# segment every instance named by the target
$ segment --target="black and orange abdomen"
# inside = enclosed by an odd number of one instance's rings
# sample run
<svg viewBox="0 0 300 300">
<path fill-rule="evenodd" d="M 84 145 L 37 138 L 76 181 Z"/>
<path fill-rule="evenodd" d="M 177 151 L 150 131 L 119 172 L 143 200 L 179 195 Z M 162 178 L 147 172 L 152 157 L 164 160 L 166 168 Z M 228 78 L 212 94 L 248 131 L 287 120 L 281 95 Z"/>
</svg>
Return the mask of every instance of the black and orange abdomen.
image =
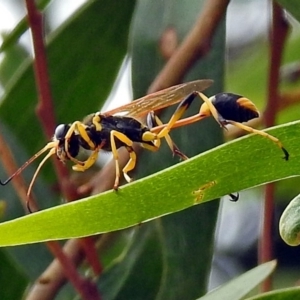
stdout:
<svg viewBox="0 0 300 300">
<path fill-rule="evenodd" d="M 238 122 L 246 122 L 259 116 L 258 110 L 252 101 L 247 98 L 243 97 L 243 96 L 230 93 L 220 93 L 212 97 L 211 101 L 222 118 L 226 120 L 230 120 Z"/>
</svg>

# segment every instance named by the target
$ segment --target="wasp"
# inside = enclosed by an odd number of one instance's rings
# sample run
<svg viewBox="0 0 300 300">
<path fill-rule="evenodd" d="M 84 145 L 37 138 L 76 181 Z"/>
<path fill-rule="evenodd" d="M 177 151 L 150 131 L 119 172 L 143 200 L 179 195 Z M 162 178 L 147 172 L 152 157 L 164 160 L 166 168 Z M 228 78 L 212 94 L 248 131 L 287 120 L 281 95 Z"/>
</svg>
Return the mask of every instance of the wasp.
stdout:
<svg viewBox="0 0 300 300">
<path fill-rule="evenodd" d="M 5 185 L 11 181 L 15 176 L 19 174 L 30 164 L 44 153 L 49 151 L 38 166 L 31 180 L 27 193 L 28 196 L 31 191 L 33 184 L 40 170 L 46 161 L 54 154 L 61 162 L 72 161 L 74 164 L 72 168 L 76 171 L 84 171 L 91 167 L 95 162 L 98 156 L 100 150 L 108 151 L 112 152 L 115 161 L 116 175 L 113 187 L 117 191 L 121 173 L 118 161 L 118 154 L 117 149 L 121 147 L 125 147 L 129 154 L 129 160 L 123 169 L 122 172 L 127 182 L 131 181 L 128 172 L 135 168 L 136 160 L 136 155 L 133 149 L 133 143 L 138 143 L 143 147 L 154 152 L 160 148 L 161 138 L 165 138 L 173 153 L 184 159 L 188 159 L 178 148 L 172 140 L 169 134 L 172 124 L 179 120 L 189 104 L 188 100 L 184 101 L 177 109 L 170 121 L 168 126 L 162 129 L 157 133 L 151 130 L 164 123 L 153 112 L 179 102 L 195 90 L 201 91 L 209 87 L 213 82 L 213 80 L 199 80 L 174 86 L 146 96 L 130 103 L 104 113 L 97 112 L 88 116 L 82 121 L 76 121 L 71 124 L 61 124 L 56 127 L 52 141 L 47 144 L 26 162 L 13 174 L 6 181 L 0 181 L 0 185 Z M 77 157 L 81 148 L 92 151 L 90 155 L 85 161 L 78 160 Z M 146 125 L 136 119 L 147 115 Z"/>
<path fill-rule="evenodd" d="M 157 151 L 161 143 L 161 139 L 165 139 L 173 154 L 177 155 L 183 160 L 187 159 L 172 140 L 169 134 L 171 129 L 199 121 L 212 115 L 222 128 L 229 124 L 236 126 L 244 130 L 264 136 L 277 144 L 284 153 L 284 158 L 288 161 L 289 154 L 278 139 L 265 132 L 254 129 L 241 123 L 259 116 L 259 112 L 253 102 L 242 96 L 230 93 L 220 93 L 208 98 L 201 92 L 210 86 L 214 81 L 207 79 L 177 85 L 143 97 L 130 103 L 104 113 L 98 112 L 89 115 L 82 121 L 76 121 L 70 124 L 57 125 L 52 141 L 39 151 L 5 181 L 0 181 L 0 185 L 6 185 L 17 175 L 42 154 L 49 151 L 38 166 L 33 176 L 26 195 L 30 194 L 33 184 L 40 170 L 46 161 L 54 154 L 62 162 L 70 161 L 74 162 L 73 171 L 85 171 L 95 163 L 100 150 L 112 152 L 115 163 L 116 176 L 113 188 L 118 189 L 121 173 L 118 160 L 118 151 L 119 147 L 125 147 L 129 154 L 129 160 L 122 170 L 123 175 L 127 182 L 132 182 L 132 178 L 127 174 L 135 168 L 137 156 L 133 148 L 133 143 L 138 143 L 143 147 L 152 151 Z M 154 112 L 158 110 L 172 105 L 181 102 L 168 122 L 164 124 Z M 199 113 L 189 117 L 181 118 L 196 97 L 200 97 L 203 101 Z M 92 151 L 89 157 L 83 161 L 76 158 L 81 148 Z M 137 120 L 147 114 L 146 124 Z M 115 115 L 123 112 L 123 115 Z"/>
</svg>

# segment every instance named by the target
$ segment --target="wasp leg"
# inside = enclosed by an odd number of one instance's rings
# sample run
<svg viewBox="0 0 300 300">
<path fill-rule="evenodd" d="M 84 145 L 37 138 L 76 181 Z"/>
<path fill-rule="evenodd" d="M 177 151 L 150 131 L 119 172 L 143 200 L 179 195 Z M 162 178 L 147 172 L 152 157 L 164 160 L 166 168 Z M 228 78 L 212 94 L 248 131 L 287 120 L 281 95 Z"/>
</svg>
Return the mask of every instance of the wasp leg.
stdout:
<svg viewBox="0 0 300 300">
<path fill-rule="evenodd" d="M 73 170 L 76 171 L 80 171 L 82 172 L 88 169 L 94 164 L 98 157 L 99 150 L 102 148 L 98 147 L 100 148 L 97 147 L 88 158 L 86 161 L 80 163 L 73 166 L 72 167 Z"/>
<path fill-rule="evenodd" d="M 83 166 L 85 163 L 85 161 L 81 161 L 69 155 L 69 153 L 67 153 L 68 159 L 69 159 L 77 165 L 75 166 Z M 74 167 L 73 170 L 75 170 Z"/>
<path fill-rule="evenodd" d="M 185 154 L 181 152 L 177 145 L 174 143 L 169 134 L 167 134 L 163 137 L 165 138 L 167 143 L 173 154 L 173 155 L 177 155 L 183 160 L 187 160 L 188 158 Z M 147 119 L 147 125 L 151 128 L 156 126 L 163 125 L 163 123 L 157 115 L 155 115 L 153 111 L 149 113 Z M 160 145 L 160 139 L 156 139 L 155 141 L 154 139 L 154 143 L 158 148 Z"/>
<path fill-rule="evenodd" d="M 145 141 L 140 143 L 142 147 L 147 149 L 151 151 L 157 151 L 159 148 L 161 144 L 161 141 L 157 134 L 150 131 L 147 131 L 143 133 L 142 140 Z M 165 138 L 169 146 L 173 153 L 173 154 L 177 155 L 182 158 L 180 159 L 186 160 L 189 158 L 184 154 L 183 154 L 172 140 L 169 135 L 170 134 L 165 134 L 167 135 L 162 137 Z M 148 144 L 145 142 L 151 142 L 154 144 Z"/>
<path fill-rule="evenodd" d="M 229 198 L 230 196 L 230 201 L 235 202 L 237 202 L 239 199 L 239 194 L 237 191 L 236 195 L 232 193 L 228 194 Z"/>
<path fill-rule="evenodd" d="M 96 146 L 87 134 L 85 125 L 79 121 L 75 121 L 70 127 L 66 135 L 65 136 L 65 145 L 64 149 L 66 153 L 68 158 L 72 161 L 77 164 L 77 166 L 86 164 L 85 163 L 85 162 L 80 161 L 73 157 L 71 155 L 68 150 L 69 148 L 69 141 L 73 133 L 77 130 L 79 134 L 89 146 L 91 150 L 96 150 Z M 89 164 L 91 165 L 83 170 L 85 170 L 91 166 L 93 164 Z M 91 158 L 92 159 L 94 158 L 92 153 Z M 96 155 L 95 160 L 97 159 L 97 155 L 95 154 Z M 97 154 L 99 150 L 100 149 L 98 149 Z"/>
<path fill-rule="evenodd" d="M 160 139 L 157 139 L 156 135 L 151 132 L 147 132 L 146 131 L 146 135 L 148 135 L 148 133 L 150 133 L 153 137 L 154 138 L 149 141 L 153 142 L 153 145 L 148 144 L 144 143 L 140 143 L 142 147 L 151 151 L 156 152 L 160 147 L 161 143 Z M 150 140 L 146 140 L 144 141 L 148 141 Z"/>
<path fill-rule="evenodd" d="M 172 128 L 180 127 L 194 122 L 199 121 L 211 115 L 215 118 L 215 120 L 219 123 L 222 128 L 224 125 L 219 119 L 219 115 L 215 107 L 211 101 L 202 93 L 195 91 L 185 98 L 178 106 L 175 112 L 168 123 L 162 126 L 162 125 L 156 127 L 151 131 L 155 132 L 159 131 L 158 136 L 160 138 L 164 137 Z M 185 118 L 181 120 L 179 120 L 197 96 L 198 96 L 205 102 L 201 106 L 199 113 L 190 117 Z"/>
<path fill-rule="evenodd" d="M 127 182 L 131 182 L 132 180 L 133 179 L 129 177 L 127 173 L 132 170 L 133 170 L 136 164 L 136 154 L 131 146 L 126 146 L 126 148 L 129 154 L 130 158 L 128 162 L 125 166 L 122 171 Z"/>
<path fill-rule="evenodd" d="M 213 116 L 214 118 L 221 127 L 225 128 L 224 124 L 220 120 L 219 114 L 217 110 L 209 98 L 206 97 L 203 93 L 195 91 L 182 101 L 179 105 L 173 116 L 179 112 L 181 112 L 174 118 L 172 117 L 168 124 L 164 124 L 156 127 L 151 130 L 154 132 L 162 132 L 161 134 L 163 135 L 165 131 L 170 131 L 170 129 L 179 127 L 193 123 L 201 120 L 209 116 Z M 179 120 L 182 115 L 196 97 L 197 95 L 205 102 L 201 106 L 198 114 Z"/>
<path fill-rule="evenodd" d="M 73 166 L 72 165 L 72 169 L 75 171 L 80 171 L 82 172 L 88 169 L 93 165 L 94 165 L 98 157 L 99 153 L 99 152 L 102 148 L 106 141 L 102 141 L 100 145 L 95 148 L 92 153 L 88 158 L 88 159 L 84 161 L 80 161 L 78 162 L 80 163 Z M 78 161 L 77 159 L 76 161 Z"/>
<path fill-rule="evenodd" d="M 263 131 L 257 130 L 251 127 L 245 125 L 238 122 L 227 120 L 226 119 L 226 124 L 230 124 L 246 131 L 260 135 L 269 139 L 278 145 L 279 148 L 283 151 L 284 155 L 284 159 L 287 160 L 289 159 L 289 154 L 287 150 L 283 147 L 283 145 L 279 139 Z"/>
<path fill-rule="evenodd" d="M 132 148 L 133 142 L 125 135 L 117 131 L 113 130 L 112 130 L 110 134 L 110 138 L 112 153 L 115 161 L 116 171 L 116 176 L 114 185 L 114 189 L 117 190 L 119 185 L 120 171 L 119 163 L 118 158 L 118 153 L 115 141 L 116 138 L 125 144 L 130 156 L 130 160 L 129 161 L 123 169 L 123 173 L 126 180 L 128 182 L 132 181 L 132 179 L 128 176 L 127 172 L 131 170 L 135 167 L 136 157 L 136 155 Z M 128 150 L 130 147 L 130 151 Z"/>
<path fill-rule="evenodd" d="M 166 125 L 157 135 L 158 138 L 162 138 L 168 135 L 168 134 L 173 127 L 176 122 L 181 118 L 184 113 L 189 107 L 197 95 L 198 94 L 194 92 L 189 95 L 182 101 L 180 103 L 174 113 L 171 117 L 169 121 Z"/>
</svg>

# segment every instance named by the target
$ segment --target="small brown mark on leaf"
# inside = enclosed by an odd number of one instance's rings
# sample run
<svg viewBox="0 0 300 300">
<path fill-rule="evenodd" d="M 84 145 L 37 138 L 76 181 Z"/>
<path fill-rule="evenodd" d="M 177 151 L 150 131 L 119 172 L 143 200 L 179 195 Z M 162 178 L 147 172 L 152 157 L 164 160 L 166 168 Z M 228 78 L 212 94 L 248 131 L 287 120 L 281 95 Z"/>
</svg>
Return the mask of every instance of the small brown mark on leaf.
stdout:
<svg viewBox="0 0 300 300">
<path fill-rule="evenodd" d="M 198 203 L 202 202 L 204 196 L 205 190 L 206 190 L 214 186 L 218 182 L 214 181 L 210 181 L 212 182 L 209 182 L 203 185 L 198 189 L 192 192 L 193 195 L 196 196 L 195 201 L 194 199 L 194 204 L 200 204 Z"/>
</svg>

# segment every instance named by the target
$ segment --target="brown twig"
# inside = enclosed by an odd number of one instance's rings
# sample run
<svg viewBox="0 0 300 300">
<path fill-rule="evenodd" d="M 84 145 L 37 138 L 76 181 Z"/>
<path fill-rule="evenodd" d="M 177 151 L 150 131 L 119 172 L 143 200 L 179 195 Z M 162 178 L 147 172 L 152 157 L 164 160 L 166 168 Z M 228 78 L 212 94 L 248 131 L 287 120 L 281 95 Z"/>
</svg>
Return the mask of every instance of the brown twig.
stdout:
<svg viewBox="0 0 300 300">
<path fill-rule="evenodd" d="M 27 300 L 41 299 L 48 300 L 53 299 L 59 290 L 67 281 L 65 273 L 60 262 L 56 258 L 48 267 L 39 277 L 37 281 L 36 281 L 31 289 L 30 293 L 27 297 Z M 65 256 L 66 254 L 70 260 L 76 265 L 81 262 L 84 256 L 80 245 L 76 239 L 67 241 L 64 247 Z"/>
<path fill-rule="evenodd" d="M 281 93 L 279 103 L 279 110 L 283 110 L 288 107 L 299 104 L 300 102 L 300 89 L 296 89 L 296 90 Z"/>
<path fill-rule="evenodd" d="M 274 1 L 272 3 L 272 11 L 273 15 L 272 30 L 270 34 L 270 61 L 267 102 L 266 108 L 264 113 L 265 123 L 267 127 L 274 125 L 278 109 L 279 92 L 278 88 L 279 84 L 280 68 L 281 60 L 289 28 L 285 18 L 283 9 Z M 263 225 L 261 236 L 259 242 L 259 263 L 263 263 L 269 261 L 273 258 L 272 228 L 272 224 L 274 212 L 274 184 L 268 184 L 266 187 L 265 193 Z M 262 284 L 261 288 L 263 292 L 270 290 L 272 283 L 271 279 L 269 278 Z"/>
<path fill-rule="evenodd" d="M 47 268 L 39 278 L 34 284 L 31 295 L 26 300 L 44 299 L 43 300 L 53 299 L 59 290 L 67 281 L 63 268 L 59 261 L 56 258 Z M 79 239 L 71 239 L 66 242 L 64 246 L 64 252 L 73 263 L 73 264 L 77 266 L 81 264 L 85 258 L 84 252 L 82 250 L 82 246 Z M 115 241 L 117 234 L 113 233 L 109 233 L 97 240 L 97 248 L 100 256 L 106 249 L 107 245 L 112 243 Z"/>
<path fill-rule="evenodd" d="M 41 299 L 45 300 L 49 299 L 53 299 L 59 290 L 67 281 L 67 277 L 72 276 L 72 274 L 66 277 L 65 269 L 69 272 L 77 272 L 74 266 L 80 264 L 84 256 L 79 240 L 69 240 L 64 247 L 65 254 L 59 253 L 59 250 L 55 257 L 59 257 L 59 255 L 66 255 L 72 263 L 66 267 L 62 267 L 60 259 L 55 259 L 43 273 L 34 284 L 31 290 L 29 295 L 27 296 L 27 300 L 35 300 Z M 85 295 L 95 295 L 90 298 L 92 299 L 100 299 L 97 295 L 97 291 L 94 292 L 95 286 L 89 286 L 89 282 L 80 278 L 79 279 L 81 280 L 76 283 L 77 286 L 82 286 L 83 289 L 87 289 Z M 55 248 L 55 244 L 51 245 L 53 242 L 50 241 L 50 246 Z M 56 248 L 52 251 L 56 252 Z"/>
<path fill-rule="evenodd" d="M 61 286 L 54 286 L 55 283 L 63 284 L 65 282 L 65 278 L 63 274 L 67 277 L 74 286 L 83 299 L 88 300 L 97 300 L 101 299 L 98 293 L 96 285 L 91 281 L 83 278 L 78 275 L 74 276 L 77 272 L 74 262 L 76 261 L 80 261 L 80 256 L 82 253 L 79 249 L 75 253 L 70 251 L 67 256 L 63 251 L 60 245 L 56 242 L 47 242 L 47 246 L 55 256 L 56 258 L 52 264 L 54 272 L 48 272 L 53 269 L 49 268 L 39 277 L 37 282 L 33 286 L 30 292 L 27 297 L 27 300 L 54 299 L 52 298 L 58 291 Z M 62 280 L 58 281 L 54 276 L 63 276 Z M 61 272 L 58 273 L 54 270 L 58 270 L 61 269 Z M 64 251 L 68 250 L 67 247 Z M 74 250 L 74 247 L 71 248 Z"/>
<path fill-rule="evenodd" d="M 55 129 L 55 116 L 52 99 L 48 73 L 46 52 L 44 44 L 43 33 L 42 15 L 37 8 L 34 1 L 30 0 L 25 0 L 26 4 L 28 16 L 29 25 L 31 29 L 34 52 L 35 57 L 33 65 L 34 65 L 34 71 L 38 96 L 38 103 L 36 111 L 46 137 L 49 141 L 52 137 Z M 55 159 L 54 164 L 57 176 L 58 176 L 62 191 L 66 199 L 77 199 L 78 197 L 74 188 L 68 181 L 69 176 L 65 166 Z"/>
<path fill-rule="evenodd" d="M 176 84 L 182 81 L 183 77 L 194 63 L 208 53 L 211 47 L 211 43 L 214 33 L 222 19 L 225 15 L 227 7 L 230 1 L 228 0 L 210 0 L 205 2 L 204 6 L 196 22 L 182 43 L 172 56 L 160 73 L 158 74 L 148 90 L 149 94 Z"/>
</svg>

